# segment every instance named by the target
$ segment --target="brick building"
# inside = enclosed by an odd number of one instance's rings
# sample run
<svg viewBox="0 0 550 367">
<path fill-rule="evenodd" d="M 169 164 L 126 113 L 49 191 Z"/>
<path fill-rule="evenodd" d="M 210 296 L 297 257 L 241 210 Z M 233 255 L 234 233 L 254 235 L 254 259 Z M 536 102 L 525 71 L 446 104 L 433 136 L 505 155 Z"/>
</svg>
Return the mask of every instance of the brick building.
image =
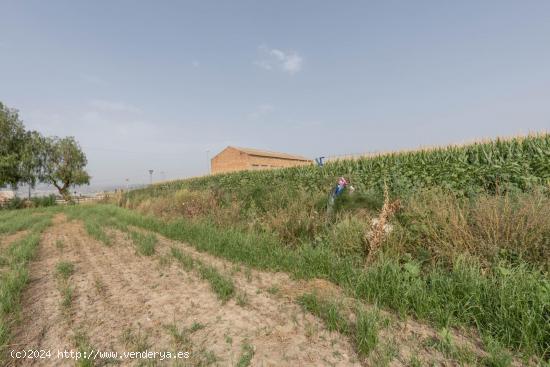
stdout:
<svg viewBox="0 0 550 367">
<path fill-rule="evenodd" d="M 311 160 L 305 157 L 292 155 L 284 153 L 273 152 L 247 148 L 233 147 L 229 146 L 223 150 L 211 159 L 211 174 L 247 170 L 254 170 L 280 168 L 311 164 Z"/>
</svg>

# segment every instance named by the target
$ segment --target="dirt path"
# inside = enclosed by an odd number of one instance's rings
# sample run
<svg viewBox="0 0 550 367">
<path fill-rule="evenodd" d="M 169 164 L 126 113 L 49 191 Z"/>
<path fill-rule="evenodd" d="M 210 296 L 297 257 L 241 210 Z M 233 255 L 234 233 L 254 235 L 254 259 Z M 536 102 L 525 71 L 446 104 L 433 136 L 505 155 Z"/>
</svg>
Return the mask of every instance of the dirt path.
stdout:
<svg viewBox="0 0 550 367">
<path fill-rule="evenodd" d="M 336 333 L 328 332 L 319 320 L 304 312 L 291 299 L 273 291 L 273 284 L 290 281 L 285 276 L 233 269 L 223 261 L 197 253 L 185 245 L 176 244 L 233 275 L 240 295 L 246 294 L 246 304 L 239 305 L 235 298 L 222 305 L 207 283 L 193 271 L 186 272 L 175 262 L 159 261 L 174 243 L 161 238 L 155 257 L 137 256 L 134 245 L 121 232 L 114 233 L 113 245 L 109 247 L 90 238 L 80 222 L 69 222 L 61 215 L 55 218 L 54 225 L 44 233 L 36 259 L 30 266 L 31 279 L 23 297 L 21 326 L 15 332 L 12 349 L 23 348 L 52 350 L 52 359 L 19 360 L 19 365 L 47 366 L 74 366 L 76 361 L 68 359 L 56 359 L 58 350 L 90 349 L 119 352 L 146 349 L 150 351 L 189 351 L 190 359 L 157 361 L 157 365 L 191 366 L 200 365 L 234 366 L 245 353 L 251 355 L 251 366 L 350 366 L 359 365 L 352 347 L 347 339 Z M 73 288 L 71 303 L 62 307 L 62 283 L 55 273 L 56 266 L 61 260 L 74 263 L 74 273 L 66 283 Z M 120 365 L 137 365 L 144 361 L 126 359 L 116 361 Z"/>
</svg>

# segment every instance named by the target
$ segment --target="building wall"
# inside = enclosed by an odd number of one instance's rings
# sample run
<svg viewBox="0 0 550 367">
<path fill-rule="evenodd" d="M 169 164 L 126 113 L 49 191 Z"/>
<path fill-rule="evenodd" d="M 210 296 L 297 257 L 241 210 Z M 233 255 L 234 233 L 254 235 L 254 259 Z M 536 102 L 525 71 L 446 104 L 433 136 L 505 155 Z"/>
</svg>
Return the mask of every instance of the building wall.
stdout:
<svg viewBox="0 0 550 367">
<path fill-rule="evenodd" d="M 305 161 L 285 159 L 277 158 L 273 157 L 253 156 L 249 156 L 250 164 L 249 168 L 254 170 L 259 169 L 266 169 L 281 168 L 297 166 L 311 164 L 311 161 Z"/>
<path fill-rule="evenodd" d="M 277 158 L 273 157 L 253 156 L 230 147 L 228 147 L 211 159 L 211 174 L 248 170 L 252 170 L 269 169 L 289 167 L 311 164 L 311 161 L 306 161 L 286 159 Z"/>
<path fill-rule="evenodd" d="M 215 174 L 220 173 L 238 171 L 244 170 L 248 169 L 249 165 L 249 156 L 245 153 L 230 147 L 228 147 L 211 159 L 211 173 Z"/>
</svg>

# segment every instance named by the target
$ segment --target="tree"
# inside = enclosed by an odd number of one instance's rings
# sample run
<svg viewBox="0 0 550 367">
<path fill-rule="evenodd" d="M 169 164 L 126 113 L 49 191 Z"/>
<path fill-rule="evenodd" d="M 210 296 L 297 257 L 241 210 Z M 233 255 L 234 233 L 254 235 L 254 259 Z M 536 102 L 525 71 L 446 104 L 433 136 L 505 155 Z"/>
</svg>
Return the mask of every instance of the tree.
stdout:
<svg viewBox="0 0 550 367">
<path fill-rule="evenodd" d="M 87 163 L 87 159 L 76 140 L 72 137 L 61 138 L 55 137 L 41 138 L 40 149 L 40 157 L 39 159 L 41 167 L 39 177 L 42 182 L 50 183 L 56 187 L 65 200 L 70 201 L 72 200 L 69 189 L 73 186 L 89 184 L 90 178 L 89 174 L 84 170 Z"/>
<path fill-rule="evenodd" d="M 40 179 L 40 175 L 43 165 L 43 145 L 45 140 L 40 133 L 33 131 L 28 131 L 26 135 L 25 143 L 21 150 L 21 158 L 19 170 L 20 174 L 19 182 L 24 183 L 33 188 Z"/>
<path fill-rule="evenodd" d="M 21 120 L 19 118 L 17 110 L 9 108 L 0 102 L 0 188 L 9 185 L 15 188 L 24 178 L 21 169 L 21 164 L 23 161 L 23 151 L 28 141 L 28 135 Z"/>
</svg>

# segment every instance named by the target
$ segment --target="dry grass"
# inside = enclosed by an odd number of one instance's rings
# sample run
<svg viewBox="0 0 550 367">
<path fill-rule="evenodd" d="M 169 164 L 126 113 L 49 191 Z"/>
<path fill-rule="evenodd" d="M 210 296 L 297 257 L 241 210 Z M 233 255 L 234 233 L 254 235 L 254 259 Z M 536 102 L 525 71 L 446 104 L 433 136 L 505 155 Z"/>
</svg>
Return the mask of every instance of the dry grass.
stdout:
<svg viewBox="0 0 550 367">
<path fill-rule="evenodd" d="M 139 210 L 140 212 L 166 218 L 177 217 L 193 218 L 203 216 L 217 209 L 218 205 L 213 195 L 206 191 L 193 191 L 185 189 L 181 189 L 166 196 L 160 196 L 153 198 L 147 198 L 137 204 L 127 201 L 124 203 L 126 207 Z"/>
<path fill-rule="evenodd" d="M 399 200 L 390 201 L 387 185 L 384 185 L 384 203 L 377 219 L 373 220 L 371 229 L 365 236 L 365 242 L 367 246 L 367 251 L 366 264 L 372 263 L 382 244 L 384 239 L 389 231 L 389 222 L 401 205 Z"/>
<path fill-rule="evenodd" d="M 528 193 L 506 193 L 502 195 L 478 195 L 474 201 L 459 197 L 437 189 L 420 192 L 407 202 L 402 220 L 400 246 L 404 252 L 414 252 L 421 245 L 430 252 L 434 260 L 452 261 L 458 254 L 465 253 L 475 256 L 487 263 L 502 259 L 516 260 L 521 258 L 532 263 L 547 265 L 550 257 L 550 198 L 541 191 L 535 191 Z"/>
</svg>

